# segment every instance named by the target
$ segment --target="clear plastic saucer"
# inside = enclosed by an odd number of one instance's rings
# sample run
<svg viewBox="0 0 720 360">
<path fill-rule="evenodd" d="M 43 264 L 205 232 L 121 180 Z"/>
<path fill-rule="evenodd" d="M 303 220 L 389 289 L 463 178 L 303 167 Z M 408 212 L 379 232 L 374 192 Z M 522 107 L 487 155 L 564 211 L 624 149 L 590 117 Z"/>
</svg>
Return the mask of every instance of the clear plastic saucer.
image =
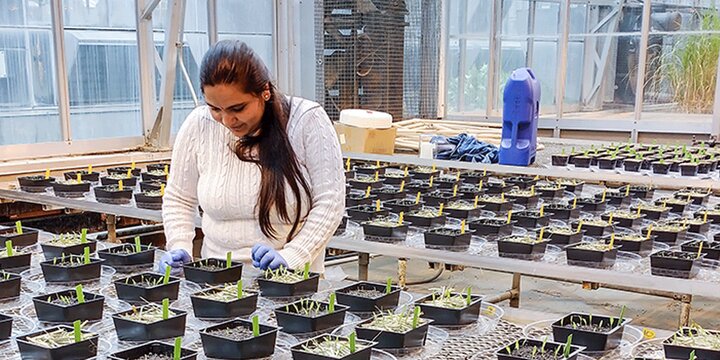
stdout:
<svg viewBox="0 0 720 360">
<path fill-rule="evenodd" d="M 448 332 L 440 328 L 433 326 L 429 326 L 425 344 L 425 346 L 416 348 L 400 349 L 381 349 L 385 352 L 392 355 L 398 359 L 422 359 L 431 358 L 442 352 L 442 345 L 447 341 L 449 336 Z M 356 323 L 351 323 L 342 326 L 336 329 L 332 333 L 333 335 L 346 336 L 355 331 Z"/>
</svg>

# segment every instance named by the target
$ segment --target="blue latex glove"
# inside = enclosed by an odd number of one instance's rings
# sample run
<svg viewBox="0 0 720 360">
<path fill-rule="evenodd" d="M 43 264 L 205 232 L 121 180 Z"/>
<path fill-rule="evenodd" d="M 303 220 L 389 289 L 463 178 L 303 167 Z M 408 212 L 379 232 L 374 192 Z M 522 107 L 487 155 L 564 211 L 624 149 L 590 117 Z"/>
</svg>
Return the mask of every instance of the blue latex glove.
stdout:
<svg viewBox="0 0 720 360">
<path fill-rule="evenodd" d="M 274 249 L 266 245 L 262 244 L 257 244 L 253 246 L 251 251 L 251 255 L 254 266 L 262 270 L 270 269 L 274 270 L 282 266 L 286 268 L 288 267 L 288 265 L 284 258 Z"/>
<path fill-rule="evenodd" d="M 191 262 L 192 260 L 191 256 L 183 249 L 175 249 L 167 252 L 161 257 L 158 263 L 158 270 L 162 273 L 164 273 L 167 266 L 171 266 L 171 273 L 173 276 L 177 276 L 181 274 L 183 264 Z"/>
</svg>

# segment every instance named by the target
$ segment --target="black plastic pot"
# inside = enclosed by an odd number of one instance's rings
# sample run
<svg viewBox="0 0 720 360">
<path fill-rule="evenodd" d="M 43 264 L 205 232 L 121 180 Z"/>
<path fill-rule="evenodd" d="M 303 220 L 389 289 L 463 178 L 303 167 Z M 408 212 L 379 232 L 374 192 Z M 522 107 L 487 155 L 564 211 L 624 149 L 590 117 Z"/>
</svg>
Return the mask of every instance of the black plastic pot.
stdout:
<svg viewBox="0 0 720 360">
<path fill-rule="evenodd" d="M 476 186 L 468 185 L 464 185 L 459 188 L 459 195 L 462 200 L 473 202 L 476 197 L 482 197 L 485 193 L 485 191 L 480 189 Z"/>
<path fill-rule="evenodd" d="M 149 302 L 161 303 L 163 299 L 176 300 L 178 297 L 180 279 L 172 277 L 171 276 L 167 284 L 160 283 L 152 287 L 145 287 L 133 284 L 136 282 L 140 282 L 142 278 L 157 280 L 162 279 L 163 275 L 147 272 L 123 279 L 114 281 L 114 284 L 118 299 L 123 300 L 132 304 L 143 304 Z"/>
<path fill-rule="evenodd" d="M 186 280 L 196 283 L 203 284 L 208 284 L 212 285 L 228 283 L 234 283 L 241 279 L 243 264 L 244 263 L 232 261 L 229 268 L 226 267 L 226 260 L 214 259 L 204 259 L 183 265 L 183 270 Z M 207 270 L 201 268 L 201 263 L 212 265 L 221 268 L 217 270 Z"/>
<path fill-rule="evenodd" d="M 582 191 L 584 187 L 585 182 L 581 181 L 576 181 L 576 182 L 572 184 L 566 183 L 561 183 L 561 185 L 565 187 L 567 192 L 576 193 L 582 193 Z"/>
<path fill-rule="evenodd" d="M 22 234 L 16 234 L 16 230 L 13 226 L 13 228 L 9 228 L 0 230 L 0 242 L 4 243 L 9 240 L 11 240 L 14 247 L 18 247 L 20 248 L 24 247 L 31 246 L 37 243 L 38 237 L 39 232 L 36 230 L 22 227 Z"/>
<path fill-rule="evenodd" d="M 36 193 L 40 193 L 45 192 L 48 187 L 51 187 L 51 183 L 55 181 L 54 177 L 45 178 L 44 176 L 24 176 L 17 178 L 20 189 L 27 192 Z"/>
<path fill-rule="evenodd" d="M 455 195 L 451 192 L 438 190 L 428 193 L 423 196 L 423 200 L 430 206 L 438 206 L 443 203 L 447 205 L 448 203 L 459 200 L 459 195 Z"/>
<path fill-rule="evenodd" d="M 549 240 L 545 239 L 542 241 L 534 243 L 526 243 L 509 241 L 505 240 L 506 238 L 497 239 L 498 253 L 500 257 L 502 257 L 536 261 L 542 259 L 545 253 Z"/>
<path fill-rule="evenodd" d="M 303 315 L 293 312 L 293 305 L 300 305 L 303 300 L 297 302 L 275 308 L 274 311 L 278 326 L 286 333 L 293 334 L 299 334 L 314 333 L 320 331 L 333 329 L 341 326 L 344 322 L 346 313 L 349 307 L 344 305 L 336 304 L 334 312 L 328 313 L 313 317 Z M 326 303 L 320 303 L 325 306 L 329 305 Z"/>
<path fill-rule="evenodd" d="M 706 259 L 716 260 L 720 260 L 720 243 L 706 241 L 702 241 L 703 245 L 702 252 L 704 254 Z M 692 241 L 686 242 L 681 245 L 681 251 L 688 252 L 697 254 L 699 249 L 700 241 Z"/>
<path fill-rule="evenodd" d="M 459 186 L 461 181 L 457 178 L 453 176 L 442 176 L 434 178 L 434 184 L 436 184 L 439 189 L 449 190 L 453 190 L 455 186 Z"/>
<path fill-rule="evenodd" d="M 144 181 L 161 181 L 166 182 L 168 177 L 168 175 L 164 174 L 155 174 L 147 172 L 143 172 L 142 174 L 141 172 L 141 180 Z"/>
<path fill-rule="evenodd" d="M 665 218 L 670 211 L 670 208 L 666 207 L 664 210 L 660 210 L 652 208 L 640 207 L 640 213 L 645 215 L 645 219 L 652 220 L 659 220 Z M 630 208 L 632 212 L 636 212 L 638 209 L 638 207 L 634 206 Z"/>
<path fill-rule="evenodd" d="M 413 226 L 418 227 L 431 227 L 444 226 L 447 218 L 445 214 L 439 216 L 431 217 L 426 217 L 416 216 L 411 213 L 405 213 L 404 220 L 408 222 Z"/>
<path fill-rule="evenodd" d="M 424 172 L 410 171 L 409 173 L 412 178 L 418 180 L 428 180 L 432 177 L 436 178 L 440 175 L 440 171 L 439 170 L 435 170 L 435 171 L 428 172 Z"/>
<path fill-rule="evenodd" d="M 461 175 L 461 178 L 463 183 L 471 185 L 476 186 L 481 182 L 479 181 L 486 181 L 489 175 L 489 173 L 485 173 L 481 171 L 469 171 L 471 172 L 466 172 Z"/>
<path fill-rule="evenodd" d="M 472 232 L 467 231 L 463 234 L 460 233 L 461 229 L 454 229 L 441 227 L 439 228 L 433 228 L 424 233 L 424 243 L 427 248 L 450 248 L 447 250 L 464 251 L 468 249 L 471 241 Z M 454 234 L 445 234 L 441 232 L 450 230 L 454 231 Z"/>
<path fill-rule="evenodd" d="M 507 220 L 502 218 L 487 218 L 483 219 L 479 219 L 468 224 L 471 230 L 474 230 L 476 235 L 481 236 L 487 235 L 500 236 L 506 236 L 511 234 L 513 229 L 512 229 L 515 222 L 507 222 Z"/>
<path fill-rule="evenodd" d="M 577 156 L 575 157 L 574 158 L 574 162 L 575 167 L 580 168 L 589 168 L 591 164 L 591 158 L 587 156 Z"/>
<path fill-rule="evenodd" d="M 341 220 L 341 222 L 338 226 L 338 227 L 335 231 L 334 236 L 336 236 L 340 235 L 344 233 L 347 227 L 347 221 L 349 218 L 349 216 L 344 215 Z"/>
<path fill-rule="evenodd" d="M 375 217 L 382 216 L 387 216 L 389 212 L 387 207 L 381 207 L 380 211 L 376 211 L 375 206 L 371 205 L 366 205 L 364 206 L 359 206 L 347 208 L 347 212 L 351 219 L 355 221 L 367 221 Z"/>
<path fill-rule="evenodd" d="M 315 273 L 310 273 L 308 279 L 302 280 L 296 283 L 289 284 L 272 281 L 261 277 L 257 279 L 259 289 L 262 296 L 267 297 L 290 297 L 306 295 L 317 292 L 319 281 L 319 274 Z"/>
<path fill-rule="evenodd" d="M 31 263 L 31 253 L 23 253 L 17 252 L 14 256 L 8 257 L 4 257 L 0 258 L 0 269 L 7 271 L 20 272 L 29 268 Z"/>
<path fill-rule="evenodd" d="M 637 198 L 644 199 L 652 199 L 655 192 L 655 189 L 651 187 L 641 185 L 637 185 L 633 186 L 629 184 L 630 188 L 629 193 Z M 620 189 L 622 191 L 626 191 L 625 186 Z"/>
<path fill-rule="evenodd" d="M 411 180 L 411 179 L 410 175 L 406 176 L 388 176 L 388 172 L 381 177 L 382 178 L 384 179 L 384 183 L 388 185 L 400 185 L 404 180 L 407 185 Z"/>
<path fill-rule="evenodd" d="M 435 189 L 435 184 L 431 187 L 429 183 L 430 182 L 414 181 L 406 185 L 405 188 L 408 194 L 417 194 L 419 191 L 421 194 L 425 194 Z"/>
<path fill-rule="evenodd" d="M 707 220 L 712 224 L 720 225 L 720 213 L 707 212 Z M 702 210 L 697 212 L 694 215 L 694 217 L 699 218 L 697 217 L 701 218 L 705 216 L 705 212 L 706 211 Z"/>
<path fill-rule="evenodd" d="M 487 194 L 498 194 L 507 192 L 514 187 L 512 186 L 514 185 L 503 183 L 505 182 L 491 181 L 487 181 L 487 182 L 483 184 L 483 188 Z"/>
<path fill-rule="evenodd" d="M 81 171 L 77 171 L 65 172 L 64 175 L 65 180 L 73 180 L 77 179 L 77 172 L 81 173 L 81 179 L 85 181 L 94 182 L 98 182 L 99 180 L 100 173 L 96 172 L 88 173 L 86 169 Z"/>
<path fill-rule="evenodd" d="M 586 236 L 597 237 L 601 237 L 612 232 L 613 228 L 613 224 L 606 223 L 605 225 L 599 226 L 601 225 L 589 224 L 583 222 L 582 230 Z M 577 228 L 579 221 L 574 221 L 571 223 L 573 228 Z"/>
<path fill-rule="evenodd" d="M 693 193 L 694 194 L 690 194 L 690 199 L 694 205 L 704 205 L 708 200 L 710 196 L 710 193 L 699 194 Z M 677 192 L 673 194 L 673 197 L 677 199 L 684 199 L 684 200 L 688 199 L 688 198 L 687 194 L 682 194 L 681 192 Z"/>
<path fill-rule="evenodd" d="M 661 174 L 666 175 L 669 173 L 671 165 L 668 162 L 662 163 L 658 161 L 654 161 L 656 162 L 652 162 L 652 172 L 655 174 Z"/>
<path fill-rule="evenodd" d="M 212 334 L 213 331 L 231 328 L 243 327 L 248 329 L 252 329 L 252 322 L 240 319 L 236 319 L 209 327 L 200 331 L 201 339 L 205 355 L 210 358 L 229 359 L 253 359 L 269 357 L 274 353 L 276 340 L 279 329 L 275 327 L 264 325 L 259 325 L 259 335 L 255 337 L 250 337 L 246 339 L 240 340 L 231 339 Z"/>
<path fill-rule="evenodd" d="M 386 201 L 381 205 L 388 208 L 391 212 L 399 214 L 400 212 L 407 213 L 414 210 L 420 209 L 425 203 L 421 201 L 417 204 L 414 199 L 394 199 Z"/>
<path fill-rule="evenodd" d="M 633 159 L 625 159 L 623 163 L 624 169 L 625 171 L 630 172 L 638 172 L 641 168 L 644 161 L 643 160 Z"/>
<path fill-rule="evenodd" d="M 41 243 L 41 247 L 43 251 L 43 254 L 46 259 L 50 260 L 57 257 L 61 257 L 62 254 L 69 255 L 84 255 L 84 248 L 87 247 L 90 249 L 90 253 L 96 253 L 97 242 L 94 240 L 87 240 L 87 242 L 68 246 L 59 246 L 53 245 L 49 243 Z"/>
<path fill-rule="evenodd" d="M 99 186 L 93 188 L 96 200 L 101 203 L 120 204 L 126 204 L 131 201 L 133 192 L 132 188 L 125 188 L 122 190 L 112 190 L 107 186 Z"/>
<path fill-rule="evenodd" d="M 512 209 L 513 203 L 509 201 L 499 202 L 493 202 L 485 201 L 481 198 L 477 204 L 482 205 L 482 209 L 485 210 L 495 212 L 506 212 Z"/>
<path fill-rule="evenodd" d="M 354 169 L 357 173 L 370 176 L 374 176 L 376 172 L 379 175 L 383 175 L 385 174 L 388 167 L 383 165 L 377 167 L 374 163 L 373 165 L 358 165 L 354 167 Z"/>
<path fill-rule="evenodd" d="M 690 163 L 683 163 L 679 165 L 681 176 L 697 176 L 698 172 L 698 164 Z"/>
<path fill-rule="evenodd" d="M 130 314 L 134 311 L 130 310 L 112 315 L 112 317 L 118 339 L 125 341 L 144 341 L 166 339 L 184 336 L 187 312 L 171 308 L 170 311 L 175 314 L 167 319 L 158 321 L 153 323 L 142 323 L 122 318 L 121 315 Z"/>
<path fill-rule="evenodd" d="M 598 167 L 599 169 L 610 170 L 614 170 L 616 166 L 617 162 L 617 158 L 612 158 L 606 157 L 604 158 L 599 158 L 598 161 Z"/>
<path fill-rule="evenodd" d="M 370 221 L 361 223 L 367 241 L 368 240 L 368 236 L 372 238 L 380 238 L 387 241 L 398 242 L 405 241 L 407 237 L 407 234 L 410 223 L 405 221 L 401 224 L 397 224 L 391 227 L 374 225 Z"/>
<path fill-rule="evenodd" d="M 633 218 L 625 218 L 614 215 L 612 219 L 615 225 L 620 227 L 633 228 L 641 223 L 643 217 Z M 601 219 L 608 221 L 610 220 L 610 213 L 605 213 L 601 215 Z"/>
<path fill-rule="evenodd" d="M 124 250 L 135 250 L 135 244 L 125 244 L 101 250 L 100 249 L 97 253 L 101 259 L 105 260 L 105 264 L 114 267 L 140 267 L 154 264 L 154 256 L 155 248 L 148 245 L 141 245 L 141 252 L 123 253 L 116 253 L 117 251 Z"/>
<path fill-rule="evenodd" d="M 108 185 L 116 185 L 118 184 L 120 179 L 115 179 L 107 177 L 101 177 L 100 180 L 101 185 L 105 186 Z M 124 186 L 129 187 L 135 187 L 137 183 L 137 178 L 132 176 L 131 177 L 122 179 L 123 183 Z"/>
<path fill-rule="evenodd" d="M 174 347 L 175 346 L 156 341 L 143 344 L 129 349 L 114 353 L 107 359 L 114 360 L 129 360 L 141 358 L 145 355 L 164 355 L 172 359 L 174 352 Z M 181 348 L 180 356 L 180 360 L 193 360 L 197 359 L 197 352 L 187 349 Z"/>
<path fill-rule="evenodd" d="M 0 284 L 0 301 L 17 298 L 20 294 L 21 280 L 21 276 L 16 274 L 4 272 L 0 272 L 1 277 Z M 7 273 L 8 278 L 4 279 Z"/>
<path fill-rule="evenodd" d="M 625 196 L 625 193 L 610 192 L 606 192 L 606 200 L 607 204 L 613 205 L 617 207 L 621 207 L 630 205 L 631 201 L 632 200 L 630 196 Z M 598 194 L 594 194 L 597 199 L 602 199 L 602 193 Z"/>
<path fill-rule="evenodd" d="M 50 322 L 71 323 L 77 320 L 85 321 L 87 320 L 92 321 L 102 319 L 104 302 L 103 296 L 87 292 L 84 292 L 85 302 L 69 305 L 62 305 L 53 303 L 47 299 L 54 299 L 60 296 L 75 297 L 75 290 L 67 290 L 56 293 L 37 296 L 33 298 L 33 302 L 36 314 L 39 321 Z"/>
<path fill-rule="evenodd" d="M 64 267 L 56 265 L 53 265 L 53 260 L 49 260 L 39 263 L 46 283 L 68 283 L 83 282 L 98 279 L 101 273 L 101 264 L 105 261 L 101 259 L 90 258 L 90 264 L 84 264 L 73 267 Z M 70 257 L 82 260 L 82 256 L 71 255 Z"/>
<path fill-rule="evenodd" d="M 614 327 L 606 332 L 597 332 L 579 329 L 574 329 L 565 325 L 570 325 L 574 322 L 579 323 L 580 319 L 584 319 L 583 324 L 588 323 L 588 324 L 597 325 L 601 323 L 609 325 L 611 321 L 609 317 L 597 315 L 591 315 L 580 313 L 571 313 L 552 324 L 553 336 L 554 341 L 560 343 L 566 343 L 569 336 L 572 336 L 572 344 L 585 347 L 585 351 L 592 352 L 597 352 L 609 350 L 616 348 L 620 345 L 625 325 L 631 321 L 631 319 L 624 318 L 621 325 L 618 318 L 614 318 Z"/>
<path fill-rule="evenodd" d="M 696 253 L 692 253 L 672 251 L 660 251 L 650 255 L 651 263 L 651 272 L 653 275 L 687 279 L 695 277 L 699 271 L 700 267 L 700 263 L 705 256 L 703 253 L 699 258 Z M 689 258 L 667 257 L 670 256 L 676 256 L 683 254 Z"/>
<path fill-rule="evenodd" d="M 241 299 L 237 299 L 229 302 L 224 302 L 197 296 L 202 293 L 212 289 L 206 289 L 190 296 L 194 312 L 195 318 L 208 319 L 226 319 L 245 316 L 252 314 L 257 308 L 258 294 L 254 292 L 244 291 L 244 295 Z"/>
<path fill-rule="evenodd" d="M 581 242 L 583 234 L 582 232 L 576 232 L 572 234 L 556 233 L 546 230 L 543 236 L 547 239 L 550 240 L 549 244 L 562 245 L 572 245 Z"/>
<path fill-rule="evenodd" d="M 676 345 L 672 344 L 673 336 L 672 336 L 663 341 L 663 347 L 666 360 L 667 359 L 690 359 L 690 353 L 695 352 L 696 359 L 720 359 L 720 350 L 714 350 L 705 348 Z M 682 335 L 687 336 L 697 334 L 698 330 L 691 328 L 680 328 L 677 333 L 678 336 Z M 717 336 L 720 332 L 711 330 L 705 330 L 708 332 Z"/>
<path fill-rule="evenodd" d="M 509 344 L 504 347 L 502 347 L 495 352 L 498 360 L 530 360 L 530 353 L 527 357 L 517 356 L 514 354 L 515 344 L 518 343 L 522 344 L 521 348 L 526 347 L 530 349 L 535 348 L 540 349 L 544 344 L 545 348 L 545 351 L 551 354 L 555 352 L 557 348 L 561 348 L 560 352 L 562 352 L 566 344 L 547 341 L 523 338 Z M 562 360 L 576 360 L 578 356 L 584 349 L 583 347 L 571 346 L 571 352 L 567 358 L 562 357 Z M 509 355 L 506 349 L 510 349 L 512 351 Z"/>
<path fill-rule="evenodd" d="M 651 235 L 659 242 L 673 245 L 677 243 L 685 240 L 687 233 L 687 229 L 675 232 L 671 231 L 661 230 L 653 228 Z M 642 234 L 646 235 L 649 228 L 645 228 L 641 230 Z"/>
<path fill-rule="evenodd" d="M 0 340 L 5 340 L 9 339 L 12 335 L 12 328 L 13 318 L 9 316 L 0 314 Z"/>
<path fill-rule="evenodd" d="M 48 348 L 37 345 L 28 341 L 27 338 L 35 337 L 42 334 L 51 332 L 61 328 L 67 331 L 73 331 L 72 327 L 62 325 L 17 337 L 16 340 L 20 353 L 22 359 L 38 359 L 61 360 L 82 360 L 96 357 L 99 341 L 99 336 L 82 330 L 82 333 L 89 336 L 78 342 L 54 348 Z"/>
<path fill-rule="evenodd" d="M 533 208 L 537 206 L 539 200 L 539 196 L 537 195 L 524 196 L 520 195 L 515 195 L 508 193 L 505 197 L 510 200 L 515 204 L 522 205 L 528 208 Z"/>
<path fill-rule="evenodd" d="M 165 167 L 167 167 L 169 172 L 171 164 L 169 163 L 156 163 L 154 164 L 149 164 L 145 167 L 148 172 L 153 171 L 164 171 Z"/>
<path fill-rule="evenodd" d="M 580 208 L 576 207 L 572 207 L 572 205 L 556 204 L 549 204 L 545 206 L 545 211 L 550 214 L 551 218 L 565 220 L 577 218 L 580 216 Z"/>
<path fill-rule="evenodd" d="M 689 204 L 684 202 L 676 203 L 668 203 L 670 202 L 666 203 L 666 207 L 670 207 L 670 212 L 675 213 L 681 214 L 684 213 L 688 205 Z M 655 201 L 655 205 L 659 206 L 664 204 L 665 200 L 664 199 L 660 199 L 660 200 Z"/>
<path fill-rule="evenodd" d="M 348 193 L 346 196 L 345 203 L 346 207 L 348 208 L 360 206 L 372 206 L 375 202 L 378 196 L 372 195 L 366 197 L 365 194 L 355 193 L 357 194 L 352 194 Z"/>
<path fill-rule="evenodd" d="M 578 198 L 576 205 L 583 211 L 592 212 L 601 212 L 606 210 L 607 201 L 602 202 L 600 198 L 592 198 L 594 199 L 586 198 Z"/>
<path fill-rule="evenodd" d="M 548 225 L 550 217 L 548 214 L 543 214 L 543 216 L 539 216 L 539 211 L 521 211 L 517 212 L 513 212 L 511 216 L 513 221 L 516 221 L 518 226 L 528 229 L 533 229 L 543 227 Z"/>
<path fill-rule="evenodd" d="M 141 192 L 134 194 L 135 203 L 138 208 L 153 210 L 161 210 L 163 202 L 163 196 L 150 196 L 145 193 Z"/>
<path fill-rule="evenodd" d="M 396 199 L 405 199 L 405 190 L 401 191 L 397 188 L 379 188 L 371 191 L 371 195 L 375 196 L 382 201 L 386 201 Z"/>
<path fill-rule="evenodd" d="M 135 177 L 139 177 L 141 173 L 141 169 L 136 167 L 137 168 L 131 169 L 131 167 L 126 166 L 123 166 L 119 167 L 114 167 L 106 169 L 106 172 L 111 175 L 126 175 L 129 169 L 131 171 L 131 175 Z M 159 169 L 162 170 L 164 169 Z"/>
<path fill-rule="evenodd" d="M 371 360 L 372 348 L 378 343 L 364 340 L 356 340 L 356 346 L 361 347 L 361 349 L 356 351 L 356 352 L 340 358 L 331 357 L 320 355 L 305 351 L 303 347 L 311 344 L 324 341 L 326 337 L 330 337 L 332 339 L 340 339 L 348 342 L 348 339 L 344 337 L 340 337 L 332 335 L 323 334 L 300 343 L 294 345 L 290 348 L 293 360 Z"/>
<path fill-rule="evenodd" d="M 635 241 L 623 240 L 616 236 L 614 241 L 614 245 L 622 248 L 622 251 L 628 252 L 637 253 L 644 256 L 650 253 L 653 249 L 654 241 L 655 237 L 653 236 L 649 239 L 642 241 Z M 605 243 L 609 244 L 611 240 L 610 236 L 604 237 Z"/>
<path fill-rule="evenodd" d="M 536 187 L 536 193 L 541 197 L 547 199 L 553 199 L 557 198 L 562 197 L 567 187 L 561 186 L 557 188 L 550 188 Z"/>
<path fill-rule="evenodd" d="M 157 191 L 161 190 L 161 184 L 165 184 L 165 182 L 161 181 L 141 181 L 140 184 L 140 188 L 141 192 L 153 191 Z"/>
<path fill-rule="evenodd" d="M 566 155 L 552 155 L 551 158 L 551 162 L 553 166 L 567 166 L 568 164 L 569 157 Z"/>
<path fill-rule="evenodd" d="M 710 229 L 710 221 L 707 221 L 700 224 L 697 224 L 687 223 L 688 228 L 688 232 L 693 233 L 699 234 L 703 234 L 707 233 Z M 683 225 L 682 221 L 676 220 L 678 221 L 672 221 L 671 223 L 679 225 Z"/>
<path fill-rule="evenodd" d="M 51 187 L 52 187 L 55 195 L 59 197 L 72 198 L 84 197 L 84 194 L 90 191 L 90 187 L 91 183 L 88 181 L 84 181 L 77 184 L 62 184 L 55 182 L 51 183 Z"/>
<path fill-rule="evenodd" d="M 336 291 L 337 303 L 350 307 L 348 311 L 362 313 L 366 313 L 391 309 L 397 307 L 401 290 L 401 288 L 392 285 L 390 293 L 385 293 L 387 285 L 369 282 L 359 282 L 340 289 Z M 384 294 L 376 298 L 370 298 L 349 294 L 348 293 L 350 290 L 369 289 L 378 291 Z"/>
<path fill-rule="evenodd" d="M 432 320 L 424 319 L 425 323 L 404 333 L 392 332 L 392 331 L 372 329 L 363 327 L 363 325 L 372 322 L 374 319 L 369 319 L 357 325 L 355 329 L 358 338 L 377 342 L 376 348 L 381 349 L 407 349 L 416 348 L 424 346 L 428 330 Z"/>
<path fill-rule="evenodd" d="M 476 218 L 480 216 L 482 209 L 483 208 L 479 206 L 475 208 L 471 209 L 459 209 L 453 208 L 449 206 L 445 206 L 444 211 L 450 217 L 461 219 L 467 219 Z"/>
<path fill-rule="evenodd" d="M 354 190 L 355 189 L 356 189 L 364 191 L 369 187 L 371 187 L 371 189 L 376 189 L 382 187 L 384 184 L 384 180 L 380 179 L 376 181 L 364 182 L 366 181 L 359 181 L 355 179 L 350 179 L 352 180 L 348 180 L 348 182 Z"/>
<path fill-rule="evenodd" d="M 471 324 L 477 321 L 479 317 L 480 309 L 482 300 L 481 296 L 471 295 L 471 299 L 470 304 L 462 308 L 458 309 L 445 308 L 432 305 L 427 303 L 432 300 L 432 293 L 415 301 L 415 304 L 421 308 L 424 317 L 433 320 L 435 326 L 454 326 Z M 459 295 L 466 296 L 466 294 L 453 293 L 450 295 Z"/>
<path fill-rule="evenodd" d="M 606 251 L 597 251 L 585 249 L 578 249 L 576 245 L 566 247 L 566 254 L 568 265 L 585 266 L 607 269 L 611 268 L 615 265 L 618 250 L 621 246 L 614 246 L 613 249 Z"/>
</svg>

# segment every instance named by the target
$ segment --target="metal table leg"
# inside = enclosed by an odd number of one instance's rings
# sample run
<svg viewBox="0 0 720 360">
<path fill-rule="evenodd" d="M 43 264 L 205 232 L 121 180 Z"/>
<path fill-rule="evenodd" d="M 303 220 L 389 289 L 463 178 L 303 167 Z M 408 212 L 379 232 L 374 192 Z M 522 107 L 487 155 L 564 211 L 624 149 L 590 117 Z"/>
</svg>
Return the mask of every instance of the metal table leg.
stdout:
<svg viewBox="0 0 720 360">
<path fill-rule="evenodd" d="M 368 253 L 358 253 L 358 279 L 361 281 L 367 281 L 368 279 L 369 267 L 369 262 L 370 258 Z"/>
<path fill-rule="evenodd" d="M 106 225 L 107 229 L 108 241 L 112 243 L 120 243 L 117 239 L 116 228 L 116 216 L 113 214 L 106 214 Z"/>
</svg>

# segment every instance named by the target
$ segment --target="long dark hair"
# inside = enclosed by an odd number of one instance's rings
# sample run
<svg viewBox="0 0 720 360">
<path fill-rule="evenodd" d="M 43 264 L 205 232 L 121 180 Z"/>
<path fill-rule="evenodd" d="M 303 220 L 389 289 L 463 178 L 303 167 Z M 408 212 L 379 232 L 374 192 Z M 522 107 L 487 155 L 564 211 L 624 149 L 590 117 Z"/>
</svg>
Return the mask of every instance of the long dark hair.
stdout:
<svg viewBox="0 0 720 360">
<path fill-rule="evenodd" d="M 256 208 L 261 229 L 266 237 L 277 238 L 277 232 L 272 225 L 270 218 L 271 209 L 275 209 L 280 219 L 288 224 L 292 221 L 293 226 L 286 240 L 290 241 L 297 232 L 301 219 L 302 209 L 301 186 L 305 193 L 310 198 L 309 186 L 303 176 L 296 156 L 289 141 L 286 129 L 289 118 L 290 105 L 286 98 L 273 84 L 268 70 L 262 61 L 249 46 L 239 40 L 222 40 L 213 45 L 204 56 L 200 71 L 201 87 L 219 85 L 235 85 L 240 87 L 243 91 L 260 97 L 263 91 L 270 89 L 270 99 L 266 101 L 264 112 L 261 119 L 259 132 L 255 135 L 248 135 L 236 143 L 234 150 L 240 160 L 256 163 L 261 171 L 261 185 L 258 202 Z M 285 187 L 287 181 L 296 200 L 294 219 L 290 219 L 287 207 Z"/>
</svg>

